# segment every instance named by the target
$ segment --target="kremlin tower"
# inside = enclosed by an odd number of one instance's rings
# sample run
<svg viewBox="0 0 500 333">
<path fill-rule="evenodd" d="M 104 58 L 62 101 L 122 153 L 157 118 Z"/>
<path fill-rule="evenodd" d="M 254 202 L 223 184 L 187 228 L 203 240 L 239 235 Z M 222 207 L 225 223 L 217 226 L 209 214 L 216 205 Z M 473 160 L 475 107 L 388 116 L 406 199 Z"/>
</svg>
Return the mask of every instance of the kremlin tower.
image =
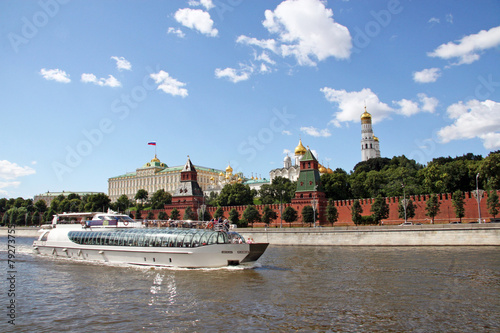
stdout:
<svg viewBox="0 0 500 333">
<path fill-rule="evenodd" d="M 367 161 L 368 159 L 380 157 L 379 139 L 373 135 L 372 124 L 372 118 L 370 113 L 368 113 L 365 105 L 365 110 L 361 117 L 362 132 L 361 149 L 361 153 L 362 161 Z"/>
</svg>

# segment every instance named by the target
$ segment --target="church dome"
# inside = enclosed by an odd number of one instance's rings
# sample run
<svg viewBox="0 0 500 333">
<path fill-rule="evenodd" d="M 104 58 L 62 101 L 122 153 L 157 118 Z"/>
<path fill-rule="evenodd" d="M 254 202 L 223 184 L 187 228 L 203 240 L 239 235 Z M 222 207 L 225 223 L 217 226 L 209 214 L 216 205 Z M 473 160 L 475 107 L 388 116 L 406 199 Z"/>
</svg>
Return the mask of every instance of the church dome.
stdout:
<svg viewBox="0 0 500 333">
<path fill-rule="evenodd" d="M 361 116 L 362 121 L 364 119 L 371 119 L 371 114 L 367 112 L 366 107 L 365 105 L 365 110 L 363 114 Z"/>
<path fill-rule="evenodd" d="M 319 167 L 319 171 L 322 175 L 323 174 L 327 173 L 327 169 L 322 165 L 320 165 Z"/>
<path fill-rule="evenodd" d="M 229 164 L 227 168 L 226 167 L 226 172 L 231 173 L 233 172 L 233 170 Z"/>
<path fill-rule="evenodd" d="M 331 168 L 327 168 L 327 173 L 329 174 L 333 174 L 333 170 Z"/>
<path fill-rule="evenodd" d="M 284 163 L 285 162 L 291 161 L 291 157 L 287 155 L 286 155 L 284 159 Z"/>
<path fill-rule="evenodd" d="M 157 157 L 156 154 L 155 156 L 151 161 L 151 163 L 157 162 L 160 163 L 160 161 Z"/>
<path fill-rule="evenodd" d="M 378 137 L 374 136 L 373 139 L 374 137 L 374 141 L 379 142 L 379 141 Z"/>
<path fill-rule="evenodd" d="M 295 149 L 295 155 L 304 155 L 307 151 L 305 147 L 303 145 L 301 141 L 301 139 L 300 138 L 298 146 Z"/>
</svg>

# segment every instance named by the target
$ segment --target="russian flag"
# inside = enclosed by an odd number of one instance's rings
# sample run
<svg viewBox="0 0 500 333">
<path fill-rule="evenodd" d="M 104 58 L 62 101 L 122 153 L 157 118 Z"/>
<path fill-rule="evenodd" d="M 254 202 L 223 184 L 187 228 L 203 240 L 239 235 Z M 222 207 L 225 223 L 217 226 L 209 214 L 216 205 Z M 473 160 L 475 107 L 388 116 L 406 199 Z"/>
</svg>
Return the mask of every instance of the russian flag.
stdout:
<svg viewBox="0 0 500 333">
<path fill-rule="evenodd" d="M 148 145 L 151 145 L 156 146 L 156 141 L 151 141 L 153 142 L 148 142 Z"/>
</svg>

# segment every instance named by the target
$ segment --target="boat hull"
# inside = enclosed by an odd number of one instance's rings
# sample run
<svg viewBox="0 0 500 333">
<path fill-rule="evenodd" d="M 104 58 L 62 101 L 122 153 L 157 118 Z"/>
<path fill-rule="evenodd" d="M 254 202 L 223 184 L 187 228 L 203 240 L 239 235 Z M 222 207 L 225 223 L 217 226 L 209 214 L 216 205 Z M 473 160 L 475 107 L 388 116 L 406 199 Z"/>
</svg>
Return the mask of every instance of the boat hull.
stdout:
<svg viewBox="0 0 500 333">
<path fill-rule="evenodd" d="M 93 246 L 91 247 L 82 245 L 68 246 L 58 246 L 46 244 L 36 241 L 33 246 L 36 254 L 58 258 L 67 258 L 75 260 L 148 266 L 167 267 L 199 268 L 204 267 L 210 268 L 244 264 L 245 265 L 252 265 L 262 254 L 268 244 L 239 244 L 209 245 L 196 248 L 161 248 L 113 246 Z"/>
</svg>

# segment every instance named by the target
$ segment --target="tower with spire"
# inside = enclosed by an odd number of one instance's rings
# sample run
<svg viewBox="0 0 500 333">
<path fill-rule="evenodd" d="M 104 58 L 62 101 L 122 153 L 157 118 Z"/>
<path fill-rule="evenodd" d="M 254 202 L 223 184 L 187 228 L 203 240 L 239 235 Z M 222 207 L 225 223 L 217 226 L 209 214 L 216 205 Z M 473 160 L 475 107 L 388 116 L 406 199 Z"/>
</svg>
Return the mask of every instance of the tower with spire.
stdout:
<svg viewBox="0 0 500 333">
<path fill-rule="evenodd" d="M 379 139 L 373 134 L 372 123 L 372 118 L 370 113 L 368 113 L 365 105 L 365 110 L 361 117 L 361 125 L 362 129 L 361 134 L 362 134 L 361 145 L 361 155 L 362 161 L 367 161 L 368 159 L 380 157 L 382 155 L 380 154 Z"/>
<path fill-rule="evenodd" d="M 174 193 L 172 203 L 195 204 L 199 204 L 203 202 L 203 192 L 198 183 L 197 178 L 197 172 L 188 155 L 188 159 L 182 170 L 180 174 L 181 176 L 180 184 Z"/>
</svg>

